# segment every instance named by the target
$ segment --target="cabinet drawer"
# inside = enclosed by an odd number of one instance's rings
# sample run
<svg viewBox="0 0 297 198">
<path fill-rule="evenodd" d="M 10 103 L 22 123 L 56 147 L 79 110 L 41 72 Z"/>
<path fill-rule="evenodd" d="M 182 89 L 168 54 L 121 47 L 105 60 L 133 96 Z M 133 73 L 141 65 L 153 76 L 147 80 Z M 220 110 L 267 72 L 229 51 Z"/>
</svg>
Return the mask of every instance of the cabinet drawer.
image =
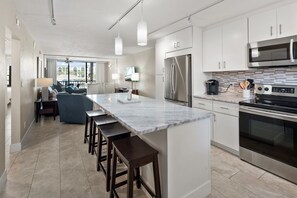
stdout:
<svg viewBox="0 0 297 198">
<path fill-rule="evenodd" d="M 229 115 L 238 116 L 239 116 L 239 105 L 237 104 L 222 102 L 214 101 L 213 104 L 213 111 Z"/>
<path fill-rule="evenodd" d="M 212 111 L 212 104 L 213 104 L 212 100 L 203 99 L 199 99 L 195 98 L 193 100 L 193 107 L 202 109 Z"/>
</svg>

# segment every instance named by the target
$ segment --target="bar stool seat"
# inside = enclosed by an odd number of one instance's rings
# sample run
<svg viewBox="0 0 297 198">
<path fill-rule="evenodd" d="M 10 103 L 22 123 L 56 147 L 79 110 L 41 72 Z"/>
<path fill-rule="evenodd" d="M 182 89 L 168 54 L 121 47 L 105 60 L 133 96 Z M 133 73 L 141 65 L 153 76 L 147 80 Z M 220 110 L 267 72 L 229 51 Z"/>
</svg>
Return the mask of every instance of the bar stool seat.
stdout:
<svg viewBox="0 0 297 198">
<path fill-rule="evenodd" d="M 121 139 L 130 137 L 130 133 L 131 133 L 128 129 L 124 127 L 119 123 L 113 123 L 115 124 L 104 125 L 98 126 L 99 130 L 98 133 L 98 141 L 97 162 L 97 170 L 100 171 L 100 167 L 101 168 L 106 176 L 106 191 L 108 192 L 110 189 L 110 183 L 111 169 L 112 149 L 112 143 L 113 141 Z M 102 144 L 103 136 L 107 143 L 107 152 L 106 156 L 102 156 Z M 104 167 L 102 163 L 103 161 L 107 161 L 106 164 L 107 164 L 106 169 Z M 119 176 L 123 175 L 127 173 L 127 171 L 118 174 L 117 176 Z"/>
<path fill-rule="evenodd" d="M 127 198 L 133 198 L 133 183 L 136 178 L 137 183 L 137 188 L 141 188 L 141 183 L 146 189 L 152 197 L 161 198 L 160 178 L 159 174 L 158 157 L 158 151 L 151 147 L 137 136 L 131 137 L 119 140 L 113 141 L 113 158 L 111 180 L 111 185 L 110 198 L 114 198 L 114 195 L 118 196 L 115 189 L 127 183 Z M 151 189 L 146 185 L 140 176 L 139 168 L 148 164 L 153 163 L 154 180 L 155 190 L 154 194 Z M 123 182 L 116 184 L 116 177 L 117 157 L 128 167 L 128 174 L 126 183 Z M 136 170 L 136 177 L 134 175 L 134 170 Z"/>
<path fill-rule="evenodd" d="M 84 139 L 84 143 L 89 143 L 89 154 L 91 151 L 91 146 L 90 141 L 91 143 L 91 138 L 90 134 L 91 136 L 93 129 L 94 122 L 93 124 L 93 118 L 95 117 L 104 116 L 107 114 L 104 111 L 100 110 L 93 110 L 89 111 L 86 111 L 86 117 L 85 130 Z M 90 121 L 89 134 L 88 133 L 88 127 Z"/>
<path fill-rule="evenodd" d="M 100 126 L 107 125 L 115 123 L 117 123 L 117 120 L 111 116 L 107 115 L 105 116 L 101 116 L 93 118 L 94 124 L 93 130 L 91 134 L 90 133 L 90 137 L 92 137 L 91 142 L 91 152 L 93 156 L 95 152 L 95 147 L 97 147 L 96 136 L 97 135 L 99 134 L 97 133 L 96 132 L 96 127 Z"/>
</svg>

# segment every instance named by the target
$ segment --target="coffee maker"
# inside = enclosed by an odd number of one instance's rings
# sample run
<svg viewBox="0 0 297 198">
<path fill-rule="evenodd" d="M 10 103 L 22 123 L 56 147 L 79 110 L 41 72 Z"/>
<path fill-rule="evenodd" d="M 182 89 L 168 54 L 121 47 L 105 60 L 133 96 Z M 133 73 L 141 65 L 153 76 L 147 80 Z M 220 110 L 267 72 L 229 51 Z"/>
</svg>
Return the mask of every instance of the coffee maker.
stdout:
<svg viewBox="0 0 297 198">
<path fill-rule="evenodd" d="M 218 81 L 214 79 L 209 79 L 211 80 L 207 80 L 206 83 L 206 91 L 207 95 L 218 95 L 219 91 L 219 81 Z"/>
</svg>

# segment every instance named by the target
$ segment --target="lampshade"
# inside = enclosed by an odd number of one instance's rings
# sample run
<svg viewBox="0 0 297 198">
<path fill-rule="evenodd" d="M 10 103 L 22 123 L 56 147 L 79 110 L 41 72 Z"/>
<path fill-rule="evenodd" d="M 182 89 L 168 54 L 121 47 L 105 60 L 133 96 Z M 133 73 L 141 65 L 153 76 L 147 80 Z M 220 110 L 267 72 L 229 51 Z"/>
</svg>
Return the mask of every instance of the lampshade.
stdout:
<svg viewBox="0 0 297 198">
<path fill-rule="evenodd" d="M 147 44 L 147 23 L 144 21 L 142 20 L 138 23 L 137 28 L 137 41 L 139 46 L 146 46 Z"/>
<path fill-rule="evenodd" d="M 37 86 L 38 87 L 47 87 L 53 85 L 53 79 L 51 78 L 37 78 L 37 84 L 36 82 Z"/>
<path fill-rule="evenodd" d="M 131 81 L 136 82 L 140 81 L 139 80 L 139 75 L 140 77 L 139 73 L 133 73 L 131 77 Z"/>
<path fill-rule="evenodd" d="M 112 80 L 117 80 L 119 78 L 119 74 L 117 73 L 112 73 Z"/>
<path fill-rule="evenodd" d="M 122 55 L 123 53 L 123 43 L 121 37 L 118 35 L 115 39 L 115 55 Z"/>
</svg>

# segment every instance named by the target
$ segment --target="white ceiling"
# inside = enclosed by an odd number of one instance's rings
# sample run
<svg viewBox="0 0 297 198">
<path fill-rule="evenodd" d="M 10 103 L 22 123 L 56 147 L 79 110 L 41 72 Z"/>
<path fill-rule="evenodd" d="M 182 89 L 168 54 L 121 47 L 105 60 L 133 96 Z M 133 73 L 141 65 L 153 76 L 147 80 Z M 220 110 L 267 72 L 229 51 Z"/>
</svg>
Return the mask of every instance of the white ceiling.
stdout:
<svg viewBox="0 0 297 198">
<path fill-rule="evenodd" d="M 108 27 L 116 21 L 118 17 L 124 13 L 137 0 L 54 0 L 54 8 L 57 25 L 53 26 L 50 21 L 50 17 L 49 0 L 13 0 L 18 12 L 30 33 L 40 46 L 45 54 L 73 56 L 100 57 L 114 57 L 114 37 L 116 37 L 118 26 L 108 32 Z M 144 0 L 144 18 L 148 23 L 149 32 L 151 32 L 192 13 L 218 0 Z M 192 17 L 193 24 L 200 26 L 206 26 L 250 11 L 282 0 L 225 0 L 224 2 L 200 13 Z M 120 22 L 120 30 L 124 45 L 124 54 L 129 54 L 138 52 L 153 46 L 154 42 L 152 38 L 147 47 L 138 47 L 136 43 L 136 27 L 140 17 L 140 7 L 138 6 Z M 162 29 L 150 37 L 155 38 L 165 33 Z"/>
</svg>

